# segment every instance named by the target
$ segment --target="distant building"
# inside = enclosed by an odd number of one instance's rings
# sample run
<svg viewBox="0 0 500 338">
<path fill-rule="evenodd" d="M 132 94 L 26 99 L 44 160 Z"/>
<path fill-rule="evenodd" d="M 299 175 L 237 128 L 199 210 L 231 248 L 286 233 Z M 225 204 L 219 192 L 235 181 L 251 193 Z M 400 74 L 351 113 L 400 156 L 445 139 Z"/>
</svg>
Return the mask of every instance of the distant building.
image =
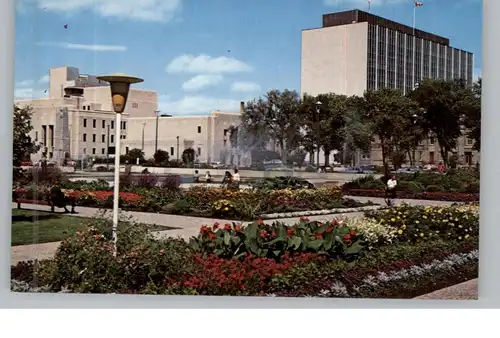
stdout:
<svg viewBox="0 0 500 338">
<path fill-rule="evenodd" d="M 49 159 L 61 163 L 66 155 L 75 160 L 111 156 L 115 155 L 115 136 L 116 128 L 121 128 L 121 154 L 133 148 L 143 149 L 147 158 L 151 158 L 154 154 L 156 134 L 156 117 L 158 109 L 158 96 L 156 92 L 131 88 L 125 110 L 122 116 L 122 126 L 115 126 L 115 114 L 112 107 L 109 85 L 96 79 L 94 75 L 81 74 L 77 68 L 71 67 L 50 68 L 49 92 L 46 98 L 26 100 L 18 100 L 14 103 L 22 107 L 28 105 L 33 108 L 31 137 L 42 146 L 39 152 L 31 157 L 36 162 L 44 155 Z M 192 147 L 199 154 L 198 158 L 199 162 L 214 161 L 227 162 L 235 151 L 230 144 L 228 131 L 230 126 L 239 126 L 240 114 L 235 106 L 236 113 L 213 111 L 209 116 L 163 117 L 158 118 L 158 148 L 169 152 L 170 158 L 177 159 L 177 135 L 179 139 L 179 158 L 186 147 Z"/>
<path fill-rule="evenodd" d="M 390 88 L 399 89 L 405 94 L 412 90 L 423 78 L 442 79 L 463 79 L 471 87 L 473 82 L 474 57 L 472 53 L 449 46 L 449 39 L 417 29 L 359 10 L 351 10 L 323 15 L 323 24 L 321 28 L 302 30 L 301 89 L 301 94 L 316 95 L 326 93 L 361 96 L 368 89 Z M 427 141 L 418 150 L 421 154 L 421 162 L 436 163 L 442 160 L 437 146 Z M 459 139 L 458 155 L 467 163 L 475 163 L 478 159 L 478 154 L 472 150 L 471 140 Z M 381 164 L 381 151 L 375 143 L 371 154 L 359 154 L 357 164 Z"/>
</svg>

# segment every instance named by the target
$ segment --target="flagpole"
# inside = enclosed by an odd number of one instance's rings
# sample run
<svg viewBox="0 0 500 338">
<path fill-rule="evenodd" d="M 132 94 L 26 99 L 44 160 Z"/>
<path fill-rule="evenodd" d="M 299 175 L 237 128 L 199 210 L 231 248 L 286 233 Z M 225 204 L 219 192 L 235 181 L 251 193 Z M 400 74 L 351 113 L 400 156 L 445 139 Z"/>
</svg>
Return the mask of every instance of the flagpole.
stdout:
<svg viewBox="0 0 500 338">
<path fill-rule="evenodd" d="M 413 75 L 413 82 L 412 87 L 413 91 L 415 88 L 416 79 L 415 78 L 416 72 L 415 74 L 416 62 L 416 42 L 415 31 L 416 11 L 416 5 L 414 2 L 413 11 L 413 65 L 412 69 Z"/>
</svg>

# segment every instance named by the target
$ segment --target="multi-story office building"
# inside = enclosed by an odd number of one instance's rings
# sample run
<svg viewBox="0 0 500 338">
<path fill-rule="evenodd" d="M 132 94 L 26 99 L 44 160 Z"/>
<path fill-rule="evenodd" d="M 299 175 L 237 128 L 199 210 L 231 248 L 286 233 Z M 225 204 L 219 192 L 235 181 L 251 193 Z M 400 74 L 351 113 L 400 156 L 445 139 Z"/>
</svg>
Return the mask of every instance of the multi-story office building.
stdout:
<svg viewBox="0 0 500 338">
<path fill-rule="evenodd" d="M 347 11 L 323 15 L 323 27 L 314 29 L 302 30 L 301 92 L 313 95 L 330 92 L 348 95 L 362 95 L 365 90 L 385 87 L 399 89 L 405 93 L 413 89 L 415 85 L 424 78 L 443 79 L 463 79 L 471 86 L 473 81 L 474 58 L 472 53 L 451 47 L 448 39 L 358 10 Z"/>
<path fill-rule="evenodd" d="M 301 91 L 302 95 L 306 94 L 315 95 L 332 92 L 338 94 L 361 96 L 368 89 L 390 88 L 398 89 L 407 94 L 424 78 L 441 79 L 463 79 L 471 87 L 473 82 L 474 57 L 472 53 L 452 47 L 449 39 L 417 29 L 359 10 L 352 10 L 323 15 L 323 24 L 321 28 L 302 30 Z M 423 145 L 422 150 L 422 162 L 437 162 L 441 160 L 438 149 L 429 151 L 432 147 Z M 361 155 L 365 163 L 379 163 L 381 159 L 381 151 L 374 145 L 373 153 Z M 461 154 L 461 157 L 470 159 L 472 150 L 471 141 L 459 140 L 459 144 L 463 144 L 467 154 Z"/>
</svg>

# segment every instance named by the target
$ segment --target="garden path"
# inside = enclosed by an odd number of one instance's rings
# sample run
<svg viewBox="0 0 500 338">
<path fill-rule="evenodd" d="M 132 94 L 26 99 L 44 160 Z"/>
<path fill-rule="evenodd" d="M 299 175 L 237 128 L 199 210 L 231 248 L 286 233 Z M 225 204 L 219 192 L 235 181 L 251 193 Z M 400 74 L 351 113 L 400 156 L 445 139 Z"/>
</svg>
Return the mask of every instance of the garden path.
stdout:
<svg viewBox="0 0 500 338">
<path fill-rule="evenodd" d="M 215 219 L 173 215 L 156 213 L 134 212 L 123 211 L 122 215 L 126 217 L 130 217 L 139 222 L 147 224 L 153 224 L 161 226 L 168 226 L 178 228 L 166 231 L 159 231 L 154 234 L 160 238 L 171 237 L 179 237 L 187 239 L 198 234 L 200 226 L 205 224 L 210 225 L 216 222 L 223 224 L 232 222 L 248 224 L 249 222 L 222 220 Z M 37 244 L 11 247 L 11 259 L 13 265 L 20 261 L 35 259 L 47 259 L 53 257 L 60 242 Z M 397 200 L 397 204 L 405 202 L 414 205 L 450 205 L 453 203 L 449 202 L 418 200 Z M 77 207 L 78 214 L 70 215 L 76 217 L 93 217 L 99 212 L 98 209 L 85 207 Z M 327 215 L 308 216 L 309 220 L 316 220 L 320 221 L 332 219 L 342 214 L 331 214 Z M 361 197 L 349 197 L 362 202 L 370 201 L 380 204 L 384 203 L 383 198 Z M 24 208 L 31 210 L 50 211 L 50 207 L 46 206 L 25 204 Z M 298 217 L 280 219 L 280 221 L 290 225 L 294 224 L 298 219 Z M 344 215 L 348 217 L 361 217 L 364 212 L 351 212 Z M 11 208 L 16 208 L 17 204 L 13 203 Z M 110 218 L 112 212 L 108 211 Z M 266 220 L 267 223 L 273 220 Z"/>
</svg>

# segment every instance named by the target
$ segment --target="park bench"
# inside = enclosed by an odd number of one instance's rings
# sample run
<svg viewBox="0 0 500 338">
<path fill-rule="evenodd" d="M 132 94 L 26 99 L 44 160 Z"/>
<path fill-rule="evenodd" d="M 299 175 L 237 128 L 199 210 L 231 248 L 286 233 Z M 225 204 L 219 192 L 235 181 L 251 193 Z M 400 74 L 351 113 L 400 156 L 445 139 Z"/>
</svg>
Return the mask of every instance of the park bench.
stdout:
<svg viewBox="0 0 500 338">
<path fill-rule="evenodd" d="M 57 187 L 52 187 L 48 194 L 48 201 L 44 200 L 21 198 L 15 190 L 13 192 L 13 199 L 17 204 L 17 208 L 21 210 L 21 204 L 26 204 L 47 205 L 51 207 L 51 212 L 55 212 L 55 207 L 64 209 L 65 213 L 75 213 L 76 199 L 74 196 L 68 196 L 61 188 Z M 67 210 L 67 206 L 71 206 L 71 211 Z"/>
</svg>

